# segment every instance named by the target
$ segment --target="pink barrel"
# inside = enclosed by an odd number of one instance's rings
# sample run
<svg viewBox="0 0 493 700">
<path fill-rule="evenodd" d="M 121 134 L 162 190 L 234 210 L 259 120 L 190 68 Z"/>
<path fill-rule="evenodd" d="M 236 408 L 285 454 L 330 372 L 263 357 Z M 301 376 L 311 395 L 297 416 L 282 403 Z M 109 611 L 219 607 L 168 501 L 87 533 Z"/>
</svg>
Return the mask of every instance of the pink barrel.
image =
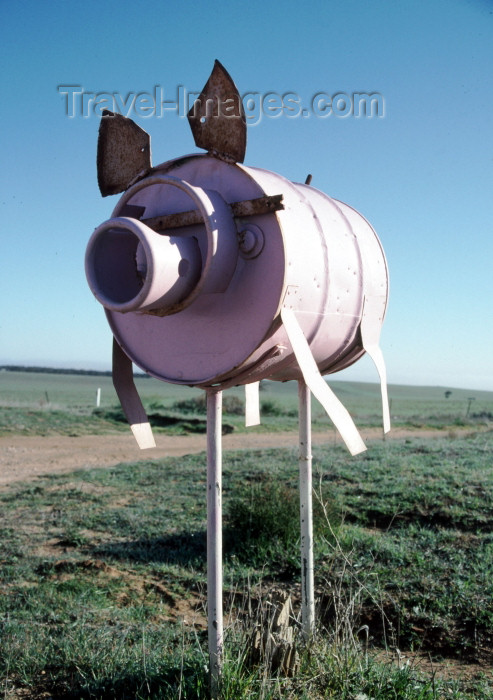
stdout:
<svg viewBox="0 0 493 700">
<path fill-rule="evenodd" d="M 363 354 L 362 321 L 378 335 L 384 317 L 388 291 L 388 272 L 382 248 L 373 229 L 359 213 L 310 186 L 293 183 L 273 172 L 225 162 L 207 155 L 195 155 L 164 163 L 124 193 L 109 220 L 97 228 L 90 240 L 86 256 L 86 274 L 93 293 L 104 306 L 114 335 L 129 357 L 146 372 L 168 382 L 202 386 L 244 384 L 267 378 L 284 381 L 303 378 L 281 318 L 282 307 L 293 310 L 321 373 L 331 373 L 349 366 Z M 283 210 L 234 217 L 230 203 L 256 199 L 265 195 L 282 195 Z M 158 232 L 148 227 L 144 221 L 164 217 L 191 211 L 190 223 Z"/>
</svg>

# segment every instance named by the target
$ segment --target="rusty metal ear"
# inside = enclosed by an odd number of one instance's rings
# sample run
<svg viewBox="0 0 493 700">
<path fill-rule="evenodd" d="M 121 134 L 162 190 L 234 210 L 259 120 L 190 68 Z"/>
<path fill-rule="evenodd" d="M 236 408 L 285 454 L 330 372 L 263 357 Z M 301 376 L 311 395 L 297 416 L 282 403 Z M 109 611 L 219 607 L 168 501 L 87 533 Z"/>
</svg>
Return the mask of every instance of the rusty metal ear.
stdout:
<svg viewBox="0 0 493 700">
<path fill-rule="evenodd" d="M 150 135 L 130 119 L 119 114 L 104 110 L 99 129 L 97 156 L 97 167 L 98 183 L 102 196 L 107 196 L 125 191 L 128 187 L 138 176 L 147 174 L 151 167 Z"/>
<path fill-rule="evenodd" d="M 230 75 L 217 59 L 210 76 L 200 95 L 195 101 L 188 114 L 188 118 L 196 146 L 207 150 L 209 154 L 227 161 L 244 162 L 246 147 L 246 120 L 240 95 L 236 86 Z"/>
</svg>

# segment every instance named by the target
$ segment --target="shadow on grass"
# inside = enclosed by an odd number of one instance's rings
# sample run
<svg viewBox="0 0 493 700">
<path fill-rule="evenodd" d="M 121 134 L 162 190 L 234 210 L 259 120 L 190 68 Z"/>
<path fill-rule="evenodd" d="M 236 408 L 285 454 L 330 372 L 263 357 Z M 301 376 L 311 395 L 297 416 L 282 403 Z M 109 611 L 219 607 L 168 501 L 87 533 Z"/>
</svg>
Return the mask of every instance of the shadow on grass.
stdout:
<svg viewBox="0 0 493 700">
<path fill-rule="evenodd" d="M 177 427 L 188 433 L 194 433 L 205 434 L 207 429 L 207 423 L 206 419 L 189 417 L 175 416 L 155 412 L 153 413 L 148 413 L 148 418 L 152 427 L 159 428 Z M 118 423 L 127 423 L 127 419 L 120 407 L 106 409 L 94 409 L 93 415 L 102 419 Z M 222 430 L 223 435 L 232 433 L 234 430 L 234 426 L 227 423 L 223 423 Z"/>
<path fill-rule="evenodd" d="M 91 554 L 96 558 L 111 558 L 115 560 L 141 562 L 155 562 L 183 566 L 192 566 L 197 569 L 205 566 L 206 556 L 206 533 L 203 529 L 194 531 L 177 533 L 156 538 L 142 538 L 121 542 L 112 542 L 103 544 L 91 549 Z"/>
<path fill-rule="evenodd" d="M 420 502 L 408 508 L 401 508 L 398 513 L 386 511 L 382 509 L 360 506 L 357 512 L 347 512 L 345 518 L 346 522 L 375 528 L 387 532 L 390 528 L 405 527 L 412 525 L 437 529 L 459 530 L 475 534 L 480 533 L 487 534 L 493 532 L 493 523 L 488 513 L 483 513 L 479 511 L 459 514 L 455 511 L 448 512 L 441 505 L 426 507 Z"/>
<path fill-rule="evenodd" d="M 205 434 L 207 431 L 207 421 L 203 419 L 174 417 L 157 413 L 153 413 L 148 416 L 151 426 L 164 428 L 172 426 L 178 426 L 187 432 Z M 234 430 L 234 426 L 227 423 L 222 423 L 222 435 L 231 434 Z"/>
<path fill-rule="evenodd" d="M 62 681 L 57 688 L 46 688 L 45 692 L 49 693 L 53 700 L 87 700 L 91 699 L 120 700 L 174 700 L 180 696 L 189 700 L 199 700 L 207 697 L 208 680 L 204 665 L 199 659 L 195 660 L 183 659 L 183 668 L 180 662 L 171 664 L 152 671 L 123 674 L 110 678 L 98 678 L 87 681 L 80 678 L 72 677 L 69 689 Z"/>
</svg>

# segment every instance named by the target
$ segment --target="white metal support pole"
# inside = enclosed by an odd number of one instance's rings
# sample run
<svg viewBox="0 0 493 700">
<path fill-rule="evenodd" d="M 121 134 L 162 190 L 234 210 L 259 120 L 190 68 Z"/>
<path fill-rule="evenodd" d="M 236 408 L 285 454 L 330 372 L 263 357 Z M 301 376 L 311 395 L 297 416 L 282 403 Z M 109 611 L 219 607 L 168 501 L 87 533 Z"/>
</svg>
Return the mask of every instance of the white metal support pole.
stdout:
<svg viewBox="0 0 493 700">
<path fill-rule="evenodd" d="M 302 599 L 302 626 L 305 639 L 308 640 L 313 636 L 315 619 L 314 608 L 314 574 L 313 551 L 313 525 L 312 502 L 312 465 L 311 442 L 311 393 L 304 381 L 300 380 L 298 384 L 299 410 L 299 466 L 300 488 L 300 517 L 301 539 Z"/>
<path fill-rule="evenodd" d="M 207 589 L 208 611 L 208 632 L 211 696 L 214 700 L 218 697 L 220 689 L 220 680 L 222 668 L 223 644 L 223 615 L 222 594 L 223 590 L 222 571 L 222 391 L 207 390 Z"/>
</svg>

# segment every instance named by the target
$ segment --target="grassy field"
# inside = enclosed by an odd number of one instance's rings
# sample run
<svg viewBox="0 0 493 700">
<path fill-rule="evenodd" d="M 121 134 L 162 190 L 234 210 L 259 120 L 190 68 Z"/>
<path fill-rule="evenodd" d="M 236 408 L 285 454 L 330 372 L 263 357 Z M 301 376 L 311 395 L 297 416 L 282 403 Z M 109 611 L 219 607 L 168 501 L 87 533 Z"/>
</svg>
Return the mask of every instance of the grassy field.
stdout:
<svg viewBox="0 0 493 700">
<path fill-rule="evenodd" d="M 60 434 L 76 435 L 121 430 L 127 430 L 110 377 L 101 376 L 64 375 L 0 371 L 0 435 L 12 433 L 29 435 Z M 430 427 L 441 428 L 471 426 L 485 424 L 493 420 L 493 392 L 487 392 L 453 389 L 449 398 L 445 397 L 445 389 L 438 387 L 418 387 L 391 385 L 388 389 L 393 426 Z M 190 418 L 204 419 L 205 404 L 199 400 L 205 395 L 202 390 L 163 383 L 151 378 L 137 377 L 136 385 L 153 424 L 158 429 L 163 428 L 169 432 L 182 433 L 190 429 Z M 257 430 L 268 431 L 297 429 L 297 382 L 263 382 L 261 391 L 262 425 Z M 358 426 L 381 426 L 380 394 L 378 385 L 353 382 L 330 381 L 331 386 L 355 419 Z M 243 409 L 237 402 L 243 402 L 244 389 L 240 387 L 225 391 L 225 411 L 228 423 L 236 430 L 243 430 Z M 317 402 L 313 401 L 313 424 L 315 429 L 323 429 L 332 424 Z M 95 410 L 97 388 L 101 388 L 101 404 L 99 412 Z M 204 420 L 194 430 L 205 430 Z M 185 427 L 178 419 L 187 418 Z"/>
<path fill-rule="evenodd" d="M 230 452 L 224 455 L 226 655 L 223 700 L 251 699 L 438 700 L 493 699 L 493 431 L 490 416 L 493 394 L 455 390 L 447 399 L 442 389 L 391 387 L 392 411 L 404 425 L 443 427 L 443 437 L 379 441 L 363 454 L 352 459 L 340 445 L 314 450 L 317 632 L 313 645 L 305 647 L 299 632 L 300 570 L 298 549 L 297 454 L 292 449 Z M 150 459 L 103 469 L 48 476 L 3 488 L 0 494 L 0 690 L 4 698 L 207 699 L 207 671 L 205 535 L 205 454 L 154 461 Z M 1 402 L 6 413 L 17 409 L 26 434 L 80 429 L 81 418 L 102 430 L 127 429 L 109 418 L 114 405 L 109 399 L 102 415 L 94 415 L 91 401 L 102 378 L 61 376 L 9 377 L 3 372 Z M 143 381 L 146 406 L 159 415 L 201 416 L 201 407 L 192 400 L 201 393 L 172 387 L 166 399 Z M 296 388 L 290 384 L 268 384 L 261 399 L 271 403 L 264 421 L 281 430 L 295 426 Z M 370 385 L 333 384 L 359 424 L 370 424 L 378 417 L 378 389 Z M 277 611 L 291 605 L 289 624 L 277 627 Z M 242 423 L 232 400 L 226 421 Z M 50 404 L 36 406 L 37 396 L 47 391 Z M 4 435 L 20 430 L 4 419 Z M 37 427 L 32 415 L 46 415 L 44 427 Z M 53 416 L 66 416 L 66 423 L 59 426 Z"/>
</svg>

